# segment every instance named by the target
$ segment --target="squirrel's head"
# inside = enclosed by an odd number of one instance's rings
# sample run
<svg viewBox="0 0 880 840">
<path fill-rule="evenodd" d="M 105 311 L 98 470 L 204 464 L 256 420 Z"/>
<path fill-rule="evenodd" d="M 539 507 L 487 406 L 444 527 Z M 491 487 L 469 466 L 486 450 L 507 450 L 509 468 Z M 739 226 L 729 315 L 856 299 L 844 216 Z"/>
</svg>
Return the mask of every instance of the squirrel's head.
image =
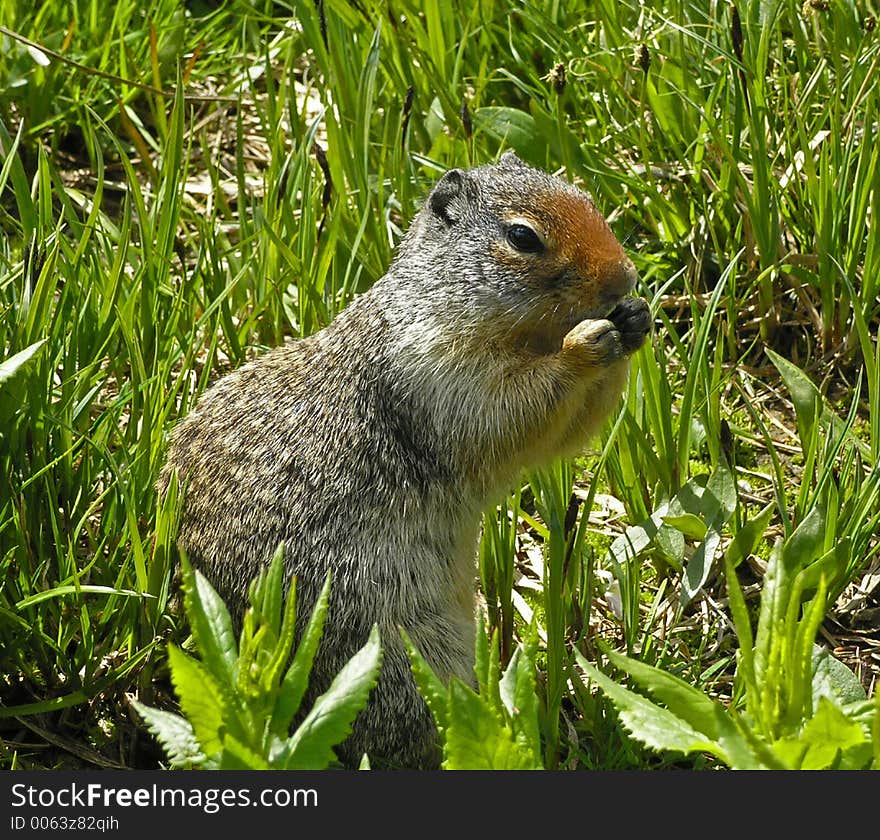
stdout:
<svg viewBox="0 0 880 840">
<path fill-rule="evenodd" d="M 566 333 L 581 320 L 601 317 L 611 311 L 620 299 L 634 288 L 637 271 L 600 213 L 585 193 L 559 178 L 532 168 L 508 151 L 498 163 L 469 170 L 452 169 L 433 188 L 400 247 L 395 263 L 400 280 L 409 277 L 428 278 L 426 292 L 448 302 L 450 291 L 476 318 L 491 319 L 500 334 L 508 333 L 539 349 L 559 344 Z"/>
</svg>

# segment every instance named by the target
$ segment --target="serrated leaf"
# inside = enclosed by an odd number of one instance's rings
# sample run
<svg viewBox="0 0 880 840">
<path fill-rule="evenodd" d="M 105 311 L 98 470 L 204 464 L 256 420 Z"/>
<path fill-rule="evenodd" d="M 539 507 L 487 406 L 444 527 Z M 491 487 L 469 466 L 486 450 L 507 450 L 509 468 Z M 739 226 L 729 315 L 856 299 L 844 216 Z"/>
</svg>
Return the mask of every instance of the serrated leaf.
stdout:
<svg viewBox="0 0 880 840">
<path fill-rule="evenodd" d="M 282 610 L 284 568 L 283 564 L 284 556 L 284 542 L 280 542 L 267 569 L 261 574 L 255 587 L 254 597 L 255 601 L 254 606 L 260 614 L 262 621 L 271 628 L 275 637 L 280 634 Z"/>
<path fill-rule="evenodd" d="M 777 541 L 772 551 L 763 580 L 758 623 L 755 640 L 755 655 L 754 659 L 756 679 L 768 691 L 776 690 L 764 678 L 771 662 L 777 660 L 781 654 L 780 648 L 783 643 L 784 620 L 793 586 L 793 576 L 802 568 L 814 560 L 824 544 L 825 526 L 824 511 L 815 506 L 786 541 Z M 779 682 L 778 673 L 770 668 L 775 684 Z"/>
<path fill-rule="evenodd" d="M 347 663 L 334 679 L 328 691 L 320 696 L 279 756 L 283 769 L 324 769 L 337 758 L 332 748 L 340 743 L 350 734 L 352 725 L 357 715 L 366 705 L 370 691 L 377 683 L 382 657 L 378 627 L 374 625 L 367 642 Z"/>
<path fill-rule="evenodd" d="M 517 647 L 514 651 L 499 684 L 499 697 L 502 703 L 503 708 L 507 714 L 512 716 L 517 711 L 516 697 L 517 665 L 521 657 L 521 648 Z"/>
<path fill-rule="evenodd" d="M 501 677 L 500 654 L 500 646 L 497 632 L 493 632 L 491 636 L 488 640 L 489 644 L 488 680 L 485 692 L 485 697 L 488 703 L 500 713 L 503 707 L 500 695 L 500 687 L 499 685 Z"/>
<path fill-rule="evenodd" d="M 165 751 L 171 766 L 177 768 L 202 765 L 206 758 L 205 753 L 201 748 L 192 726 L 185 718 L 179 715 L 145 705 L 135 700 L 131 700 L 131 704 L 146 723 L 147 727 L 157 739 Z"/>
<path fill-rule="evenodd" d="M 816 636 L 826 613 L 826 587 L 824 576 L 820 581 L 819 589 L 815 596 L 802 608 L 800 602 L 800 592 L 795 588 L 790 599 L 786 619 L 786 627 L 789 634 L 786 644 L 787 655 L 785 666 L 787 695 L 783 720 L 795 725 L 798 721 L 812 714 L 814 708 L 812 704 L 812 653 Z M 803 610 L 803 618 L 798 622 L 798 611 Z"/>
<path fill-rule="evenodd" d="M 283 683 L 281 675 L 283 668 L 289 660 L 294 646 L 296 625 L 295 587 L 292 581 L 283 615 L 280 633 L 275 642 L 275 646 L 270 660 L 264 667 L 261 677 L 261 685 L 264 691 L 268 693 L 273 691 Z"/>
<path fill-rule="evenodd" d="M 875 717 L 875 712 L 880 712 L 880 695 L 876 695 L 872 699 L 849 703 L 840 704 L 834 701 L 848 718 L 856 722 L 866 731 L 870 731 Z"/>
<path fill-rule="evenodd" d="M 534 662 L 529 650 L 520 646 L 515 651 L 499 684 L 500 697 L 507 711 L 515 740 L 519 747 L 532 755 L 535 764 L 540 765 L 542 761 L 539 716 L 539 703 L 535 688 Z"/>
<path fill-rule="evenodd" d="M 280 614 L 280 626 L 275 631 L 275 644 L 268 663 L 264 666 L 261 676 L 261 686 L 264 693 L 271 694 L 283 683 L 282 670 L 289 661 L 294 646 L 296 627 L 296 578 L 290 581 L 286 601 L 282 606 L 283 588 L 283 542 L 273 558 L 272 568 L 266 578 L 272 588 L 270 609 Z M 284 724 L 282 716 L 288 713 L 288 709 L 278 709 L 278 702 L 281 698 L 280 694 L 276 699 L 273 719 L 277 711 L 279 728 Z M 290 726 L 290 720 L 283 727 L 285 733 Z M 284 703 L 289 698 L 284 694 Z M 293 709 L 291 714 L 295 714 L 297 709 Z"/>
<path fill-rule="evenodd" d="M 725 761 L 730 767 L 739 768 L 748 767 L 757 760 L 754 752 L 742 736 L 734 721 L 723 706 L 693 686 L 673 675 L 655 667 L 607 649 L 606 654 L 613 664 L 630 675 L 636 683 L 665 705 L 667 709 L 704 737 L 716 744 L 723 752 Z"/>
<path fill-rule="evenodd" d="M 327 615 L 332 574 L 328 572 L 304 632 L 295 652 L 293 661 L 282 682 L 271 721 L 271 731 L 280 736 L 285 736 L 299 708 L 306 690 L 315 655 L 322 637 L 325 620 Z M 294 581 L 290 587 L 296 587 Z"/>
<path fill-rule="evenodd" d="M 426 702 L 439 732 L 443 737 L 448 724 L 448 688 L 438 677 L 401 627 L 400 633 L 406 648 L 415 682 L 420 693 Z"/>
<path fill-rule="evenodd" d="M 641 695 L 617 684 L 584 658 L 579 651 L 575 651 L 577 662 L 591 680 L 597 684 L 612 701 L 617 709 L 622 723 L 635 739 L 654 750 L 667 750 L 688 754 L 694 752 L 708 752 L 730 766 L 734 766 L 725 749 L 718 743 L 692 727 L 683 719 Z M 745 766 L 757 770 L 765 766 L 754 756 Z"/>
<path fill-rule="evenodd" d="M 452 770 L 533 770 L 542 768 L 531 751 L 522 749 L 516 742 L 512 730 L 500 720 L 498 715 L 489 705 L 486 699 L 481 697 L 454 676 L 449 683 L 449 722 L 444 744 L 444 768 Z"/>
<path fill-rule="evenodd" d="M 200 662 L 188 656 L 175 646 L 169 644 L 168 657 L 172 680 L 181 708 L 192 727 L 196 737 L 205 755 L 209 757 L 218 753 L 222 748 L 222 737 L 225 726 L 224 719 L 225 705 L 220 688 L 206 667 Z"/>
<path fill-rule="evenodd" d="M 190 626 L 204 665 L 220 684 L 230 687 L 236 685 L 236 674 L 237 646 L 229 613 L 223 601 L 205 577 L 197 570 L 192 569 L 187 558 L 182 554 L 185 607 Z"/>
</svg>

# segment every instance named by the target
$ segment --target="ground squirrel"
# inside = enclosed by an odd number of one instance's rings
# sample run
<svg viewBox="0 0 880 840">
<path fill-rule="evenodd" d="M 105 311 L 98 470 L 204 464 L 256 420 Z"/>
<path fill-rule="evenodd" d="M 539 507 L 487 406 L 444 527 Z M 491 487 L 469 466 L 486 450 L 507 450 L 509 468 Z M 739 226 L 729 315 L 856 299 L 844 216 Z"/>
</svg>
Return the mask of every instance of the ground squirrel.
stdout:
<svg viewBox="0 0 880 840">
<path fill-rule="evenodd" d="M 249 583 L 284 539 L 286 572 L 296 576 L 299 619 L 306 620 L 328 569 L 333 572 L 329 616 L 312 675 L 310 696 L 317 697 L 378 622 L 385 653 L 381 676 L 340 755 L 345 764 L 355 766 L 363 753 L 390 766 L 423 767 L 437 764 L 436 732 L 426 705 L 417 693 L 398 631 L 402 626 L 438 674 L 472 681 L 476 547 L 482 510 L 512 486 L 522 471 L 578 450 L 598 429 L 623 390 L 629 357 L 643 342 L 651 324 L 647 303 L 631 296 L 637 272 L 600 213 L 583 191 L 506 153 L 497 164 L 447 172 L 434 187 L 401 242 L 388 272 L 317 334 L 278 347 L 219 380 L 175 430 L 158 487 L 161 495 L 174 468 L 184 486 L 179 544 L 240 616 Z"/>
</svg>

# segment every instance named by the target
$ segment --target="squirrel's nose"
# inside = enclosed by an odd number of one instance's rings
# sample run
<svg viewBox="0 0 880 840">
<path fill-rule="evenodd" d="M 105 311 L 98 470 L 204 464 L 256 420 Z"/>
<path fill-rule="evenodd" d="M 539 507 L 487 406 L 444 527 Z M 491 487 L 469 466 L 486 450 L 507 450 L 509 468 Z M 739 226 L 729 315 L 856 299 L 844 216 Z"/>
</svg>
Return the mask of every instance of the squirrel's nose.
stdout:
<svg viewBox="0 0 880 840">
<path fill-rule="evenodd" d="M 607 263 L 602 268 L 600 276 L 603 283 L 605 296 L 617 298 L 623 297 L 632 292 L 638 279 L 638 273 L 631 259 L 623 256 Z"/>
</svg>

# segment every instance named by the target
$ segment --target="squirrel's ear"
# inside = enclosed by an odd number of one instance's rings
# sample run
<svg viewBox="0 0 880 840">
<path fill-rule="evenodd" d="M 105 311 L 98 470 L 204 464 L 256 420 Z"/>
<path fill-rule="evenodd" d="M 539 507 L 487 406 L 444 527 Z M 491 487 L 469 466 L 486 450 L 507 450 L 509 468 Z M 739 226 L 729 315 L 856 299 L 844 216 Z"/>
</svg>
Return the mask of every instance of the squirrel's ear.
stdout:
<svg viewBox="0 0 880 840">
<path fill-rule="evenodd" d="M 511 167 L 528 168 L 526 163 L 519 158 L 511 149 L 502 154 L 499 160 L 499 165 L 507 167 Z"/>
<path fill-rule="evenodd" d="M 451 226 L 461 219 L 473 197 L 474 186 L 466 174 L 460 168 L 447 171 L 431 192 L 428 199 L 428 204 L 432 212 L 442 220 L 446 225 Z"/>
</svg>

